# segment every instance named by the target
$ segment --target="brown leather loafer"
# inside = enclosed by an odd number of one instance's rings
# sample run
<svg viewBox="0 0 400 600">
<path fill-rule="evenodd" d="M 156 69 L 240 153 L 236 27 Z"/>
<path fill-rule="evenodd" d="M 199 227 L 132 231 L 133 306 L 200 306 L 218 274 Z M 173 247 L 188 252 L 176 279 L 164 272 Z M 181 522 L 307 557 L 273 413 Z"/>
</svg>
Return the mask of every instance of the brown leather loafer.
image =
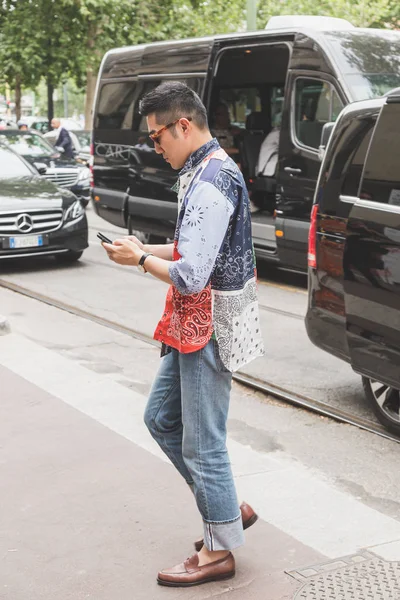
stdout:
<svg viewBox="0 0 400 600">
<path fill-rule="evenodd" d="M 183 563 L 169 569 L 162 570 L 158 574 L 157 581 L 159 585 L 175 587 L 186 587 L 233 578 L 235 574 L 235 561 L 233 556 L 230 552 L 226 557 L 203 566 L 198 565 L 199 561 L 198 554 L 195 554 Z"/>
<path fill-rule="evenodd" d="M 244 502 L 240 506 L 241 515 L 242 517 L 243 529 L 245 530 L 254 524 L 258 520 L 258 516 L 252 508 L 251 506 Z M 200 539 L 195 542 L 194 545 L 197 552 L 200 551 L 204 544 L 204 540 Z"/>
</svg>

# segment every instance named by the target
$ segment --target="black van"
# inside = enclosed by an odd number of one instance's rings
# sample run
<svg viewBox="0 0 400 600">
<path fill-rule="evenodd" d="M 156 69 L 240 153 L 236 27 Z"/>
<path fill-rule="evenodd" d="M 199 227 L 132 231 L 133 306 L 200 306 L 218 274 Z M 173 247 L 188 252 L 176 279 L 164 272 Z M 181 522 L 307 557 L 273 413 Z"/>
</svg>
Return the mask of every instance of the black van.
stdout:
<svg viewBox="0 0 400 600">
<path fill-rule="evenodd" d="M 400 434 L 400 256 L 400 88 L 383 99 L 355 103 L 345 108 L 335 126 L 322 164 L 312 211 L 308 254 L 309 272 L 309 301 L 306 323 L 308 335 L 315 345 L 349 362 L 355 371 L 362 375 L 365 392 L 377 416 L 384 425 Z"/>
<path fill-rule="evenodd" d="M 146 93 L 166 79 L 183 81 L 199 93 L 207 107 L 212 132 L 216 109 L 222 103 L 229 108 L 231 123 L 239 132 L 234 141 L 235 160 L 239 163 L 253 199 L 262 210 L 253 214 L 253 236 L 257 255 L 290 269 L 306 271 L 309 221 L 315 187 L 320 166 L 319 148 L 323 126 L 335 120 L 343 107 L 351 102 L 379 96 L 400 84 L 400 32 L 354 28 L 347 21 L 307 16 L 308 28 L 283 27 L 261 31 L 141 45 L 109 51 L 104 57 L 99 74 L 94 111 L 93 203 L 97 214 L 116 225 L 146 232 L 157 242 L 173 236 L 177 211 L 177 197 L 172 189 L 178 174 L 153 151 L 147 135 L 146 121 L 138 112 L 139 99 Z M 277 167 L 267 176 L 260 175 L 257 165 L 262 143 L 274 127 L 279 129 Z"/>
</svg>

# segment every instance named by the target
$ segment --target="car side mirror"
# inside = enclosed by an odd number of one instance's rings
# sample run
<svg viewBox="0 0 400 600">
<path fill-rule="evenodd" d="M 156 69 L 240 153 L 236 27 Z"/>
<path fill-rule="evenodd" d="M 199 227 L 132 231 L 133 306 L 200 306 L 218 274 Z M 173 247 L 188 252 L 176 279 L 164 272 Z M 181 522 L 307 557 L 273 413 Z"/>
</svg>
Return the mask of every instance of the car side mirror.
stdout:
<svg viewBox="0 0 400 600">
<path fill-rule="evenodd" d="M 327 146 L 332 133 L 333 127 L 334 129 L 335 123 L 333 122 L 327 122 L 329 123 L 325 123 L 322 129 L 321 136 L 320 144 L 318 150 L 318 156 L 320 161 L 322 162 L 325 152 Z"/>
<path fill-rule="evenodd" d="M 47 171 L 47 166 L 45 163 L 37 162 L 33 162 L 34 165 L 40 175 L 44 175 Z"/>
</svg>

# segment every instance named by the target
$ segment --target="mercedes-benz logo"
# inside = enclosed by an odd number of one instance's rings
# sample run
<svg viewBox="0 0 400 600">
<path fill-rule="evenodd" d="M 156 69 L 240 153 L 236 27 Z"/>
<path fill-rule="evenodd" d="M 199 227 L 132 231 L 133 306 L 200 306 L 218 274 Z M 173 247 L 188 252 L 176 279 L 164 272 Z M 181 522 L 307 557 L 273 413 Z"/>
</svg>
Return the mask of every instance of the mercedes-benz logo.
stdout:
<svg viewBox="0 0 400 600">
<path fill-rule="evenodd" d="M 15 226 L 19 229 L 18 230 L 24 233 L 28 233 L 32 231 L 33 227 L 33 221 L 30 215 L 25 213 L 18 216 L 15 222 Z"/>
</svg>

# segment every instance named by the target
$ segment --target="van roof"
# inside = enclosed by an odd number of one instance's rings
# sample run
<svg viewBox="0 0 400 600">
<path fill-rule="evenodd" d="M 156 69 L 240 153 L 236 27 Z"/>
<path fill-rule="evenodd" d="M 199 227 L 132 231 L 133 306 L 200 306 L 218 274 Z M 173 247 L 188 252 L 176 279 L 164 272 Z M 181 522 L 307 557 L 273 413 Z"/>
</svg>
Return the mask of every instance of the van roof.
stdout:
<svg viewBox="0 0 400 600">
<path fill-rule="evenodd" d="M 342 27 L 343 29 L 329 30 L 306 27 L 288 27 L 248 32 L 240 32 L 202 37 L 157 42 L 113 49 L 108 51 L 104 56 L 100 70 L 100 78 L 110 79 L 140 75 L 187 73 L 205 73 L 208 68 L 211 53 L 215 44 L 222 46 L 251 43 L 261 41 L 293 42 L 298 38 L 304 42 L 304 38 L 308 38 L 312 42 L 316 42 L 321 48 L 332 64 L 336 64 L 339 57 L 341 40 L 356 39 L 362 37 L 386 39 L 389 44 L 394 40 L 400 41 L 400 33 L 392 30 L 386 30 Z M 335 40 L 340 43 L 334 48 Z"/>
<path fill-rule="evenodd" d="M 206 42 L 214 42 L 221 41 L 253 39 L 286 36 L 293 37 L 297 34 L 301 33 L 315 40 L 325 37 L 328 31 L 324 29 L 301 26 L 303 27 L 296 27 L 278 27 L 274 29 L 266 29 L 254 31 L 238 32 L 223 34 L 218 34 L 202 37 L 186 38 L 175 40 L 169 40 L 126 46 L 109 50 L 105 56 L 133 50 L 144 50 L 149 47 L 177 47 L 191 43 L 197 45 Z M 352 27 L 352 28 L 343 27 L 329 30 L 329 34 L 342 33 L 356 35 L 361 33 L 373 36 L 388 33 L 393 33 L 394 30 Z"/>
</svg>

